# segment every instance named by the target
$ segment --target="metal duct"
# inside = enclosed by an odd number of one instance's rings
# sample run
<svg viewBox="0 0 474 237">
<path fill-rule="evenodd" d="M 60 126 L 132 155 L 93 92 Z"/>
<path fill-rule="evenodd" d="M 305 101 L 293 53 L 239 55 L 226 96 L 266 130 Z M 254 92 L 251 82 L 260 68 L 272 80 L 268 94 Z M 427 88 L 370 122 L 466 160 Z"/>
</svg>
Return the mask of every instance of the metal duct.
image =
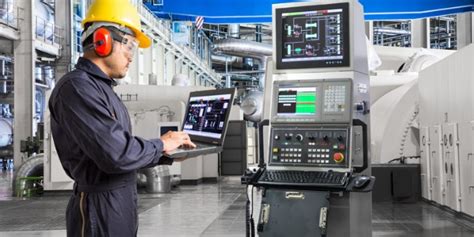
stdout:
<svg viewBox="0 0 474 237">
<path fill-rule="evenodd" d="M 262 118 L 263 113 L 263 105 L 264 95 L 262 91 L 249 91 L 249 92 L 245 97 L 242 102 L 240 106 L 241 110 L 243 111 L 245 120 L 255 122 L 260 122 Z"/>
<path fill-rule="evenodd" d="M 216 55 L 212 55 L 211 58 L 212 62 L 216 64 L 225 65 L 227 62 L 227 64 L 231 64 L 238 63 L 238 62 L 242 63 L 242 58 L 234 56 Z"/>
<path fill-rule="evenodd" d="M 226 39 L 215 42 L 213 49 L 215 51 L 221 52 L 225 54 L 251 58 L 258 59 L 259 63 L 254 61 L 255 64 L 258 64 L 260 69 L 264 71 L 266 70 L 266 66 L 267 60 L 272 54 L 273 50 L 271 44 L 265 44 L 246 40 L 234 39 Z M 261 73 L 259 80 L 260 88 L 263 88 L 264 84 L 265 75 Z"/>
<path fill-rule="evenodd" d="M 233 38 L 237 38 L 236 39 L 240 38 L 240 25 L 238 24 L 231 24 L 229 25 L 228 26 L 228 35 Z"/>
<path fill-rule="evenodd" d="M 213 48 L 214 52 L 221 52 L 225 54 L 243 57 L 248 57 L 260 59 L 263 56 L 271 56 L 273 51 L 271 45 L 269 44 L 260 43 L 252 41 L 236 39 L 226 39 L 220 40 L 215 42 Z"/>
<path fill-rule="evenodd" d="M 152 168 L 143 169 L 138 172 L 142 174 L 146 177 L 146 191 L 149 193 L 166 193 L 171 191 L 171 176 L 169 172 L 169 167 L 164 165 L 160 165 L 162 166 L 156 166 Z M 140 178 L 138 179 L 139 183 L 143 183 L 143 179 Z"/>
<path fill-rule="evenodd" d="M 38 177 L 43 176 L 44 158 L 44 154 L 38 154 L 27 159 L 18 169 L 15 173 L 14 176 L 13 181 L 14 181 L 12 185 L 13 187 L 14 193 L 16 193 L 16 188 L 19 188 L 20 191 L 26 187 L 24 187 L 25 183 L 23 182 L 19 182 L 21 183 L 19 184 L 24 186 L 19 186 L 17 187 L 16 184 L 19 178 L 24 177 L 28 177 L 33 176 Z"/>
</svg>

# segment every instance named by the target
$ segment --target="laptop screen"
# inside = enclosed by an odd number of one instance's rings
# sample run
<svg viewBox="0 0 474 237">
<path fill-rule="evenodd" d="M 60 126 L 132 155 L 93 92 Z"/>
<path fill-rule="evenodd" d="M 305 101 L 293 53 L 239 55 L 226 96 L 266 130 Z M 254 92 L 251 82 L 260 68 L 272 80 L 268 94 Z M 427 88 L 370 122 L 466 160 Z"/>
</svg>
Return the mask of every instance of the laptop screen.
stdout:
<svg viewBox="0 0 474 237">
<path fill-rule="evenodd" d="M 189 99 L 182 130 L 190 135 L 193 140 L 208 141 L 214 143 L 220 143 L 225 135 L 226 127 L 227 127 L 230 110 L 232 106 L 235 89 L 216 89 L 218 90 L 192 92 Z"/>
</svg>

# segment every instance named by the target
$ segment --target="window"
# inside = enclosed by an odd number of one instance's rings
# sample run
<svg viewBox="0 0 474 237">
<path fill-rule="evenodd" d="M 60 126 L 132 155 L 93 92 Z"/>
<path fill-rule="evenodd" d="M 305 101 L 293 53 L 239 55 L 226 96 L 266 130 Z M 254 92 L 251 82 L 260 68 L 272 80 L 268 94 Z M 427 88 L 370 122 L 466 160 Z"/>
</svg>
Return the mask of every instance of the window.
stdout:
<svg viewBox="0 0 474 237">
<path fill-rule="evenodd" d="M 429 19 L 430 39 L 430 48 L 441 49 L 457 49 L 457 35 L 456 33 L 457 19 L 456 15 L 445 15 L 447 16 L 435 17 Z"/>
<path fill-rule="evenodd" d="M 411 21 L 373 21 L 373 44 L 376 45 L 388 46 L 399 47 L 411 47 Z"/>
</svg>

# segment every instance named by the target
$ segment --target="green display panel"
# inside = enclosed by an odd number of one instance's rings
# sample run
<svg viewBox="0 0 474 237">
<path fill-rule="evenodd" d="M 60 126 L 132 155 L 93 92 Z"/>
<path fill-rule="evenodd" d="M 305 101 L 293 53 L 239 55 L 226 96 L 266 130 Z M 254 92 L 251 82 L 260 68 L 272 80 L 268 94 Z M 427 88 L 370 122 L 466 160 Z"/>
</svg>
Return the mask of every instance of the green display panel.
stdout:
<svg viewBox="0 0 474 237">
<path fill-rule="evenodd" d="M 316 101 L 317 97 L 315 92 L 301 92 L 297 94 L 296 103 L 296 114 L 315 114 L 316 112 Z"/>
</svg>

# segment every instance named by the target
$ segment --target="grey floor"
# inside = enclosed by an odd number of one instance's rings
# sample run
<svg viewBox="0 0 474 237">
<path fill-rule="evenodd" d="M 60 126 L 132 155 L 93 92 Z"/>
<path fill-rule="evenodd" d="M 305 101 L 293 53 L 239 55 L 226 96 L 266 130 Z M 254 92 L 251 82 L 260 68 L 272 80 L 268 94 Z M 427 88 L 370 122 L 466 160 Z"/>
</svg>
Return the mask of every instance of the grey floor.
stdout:
<svg viewBox="0 0 474 237">
<path fill-rule="evenodd" d="M 245 203 L 246 199 L 245 188 L 241 185 L 237 177 L 224 178 L 217 184 L 205 184 L 194 186 L 184 186 L 174 189 L 172 193 L 156 195 L 141 193 L 139 203 L 139 236 L 245 236 Z M 474 236 L 474 224 L 456 215 L 426 203 L 422 202 L 414 204 L 377 203 L 373 205 L 373 237 L 393 237 L 397 236 L 410 237 L 414 236 L 431 237 L 457 237 Z M 11 172 L 0 172 L 0 236 L 4 237 L 43 236 L 65 236 L 65 229 L 64 212 L 68 198 L 68 193 L 54 193 L 38 198 L 22 199 L 12 197 L 10 184 L 12 177 Z"/>
</svg>

